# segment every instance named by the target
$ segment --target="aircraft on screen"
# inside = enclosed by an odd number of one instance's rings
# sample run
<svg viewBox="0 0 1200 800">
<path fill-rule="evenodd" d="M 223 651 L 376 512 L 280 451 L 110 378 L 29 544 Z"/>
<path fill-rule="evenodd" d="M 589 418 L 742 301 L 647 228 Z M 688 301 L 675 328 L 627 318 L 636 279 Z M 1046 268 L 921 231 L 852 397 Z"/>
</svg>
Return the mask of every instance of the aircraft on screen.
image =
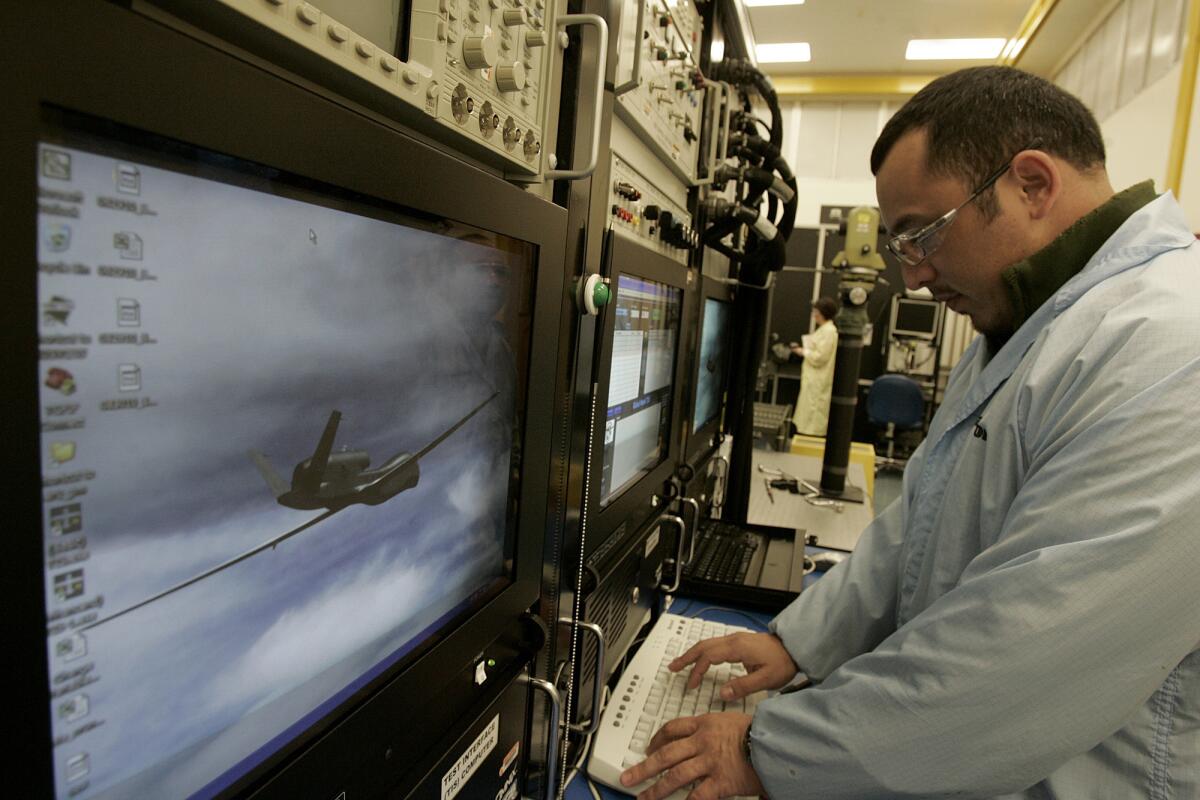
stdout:
<svg viewBox="0 0 1200 800">
<path fill-rule="evenodd" d="M 351 449 L 334 454 L 333 444 L 341 417 L 340 411 L 333 410 L 312 455 L 295 466 L 290 486 L 282 480 L 262 453 L 252 449 L 249 455 L 261 472 L 279 504 L 293 509 L 310 510 L 325 508 L 325 512 L 295 528 L 167 589 L 109 616 L 85 626 L 81 630 L 95 628 L 218 573 L 259 553 L 268 550 L 352 505 L 378 505 L 417 485 L 419 481 L 419 460 L 463 426 L 499 394 L 495 392 L 452 426 L 415 454 L 400 451 L 378 467 L 371 470 L 369 453 Z"/>
</svg>

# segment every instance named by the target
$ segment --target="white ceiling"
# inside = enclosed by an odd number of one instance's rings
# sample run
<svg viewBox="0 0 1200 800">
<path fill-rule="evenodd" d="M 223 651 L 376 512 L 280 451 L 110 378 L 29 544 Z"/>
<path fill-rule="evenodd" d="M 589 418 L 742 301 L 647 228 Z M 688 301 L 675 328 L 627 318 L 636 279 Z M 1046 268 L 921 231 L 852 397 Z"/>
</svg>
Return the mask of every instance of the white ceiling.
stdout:
<svg viewBox="0 0 1200 800">
<path fill-rule="evenodd" d="M 757 43 L 808 41 L 812 48 L 812 61 L 799 64 L 762 64 L 762 68 L 771 75 L 940 74 L 991 61 L 906 61 L 904 55 L 908 39 L 1014 37 L 1034 0 L 807 0 L 803 5 L 748 8 Z M 1060 0 L 1018 66 L 1045 74 L 1058 62 L 1057 55 L 1078 37 L 1087 19 L 1109 4 L 1104 0 Z"/>
</svg>

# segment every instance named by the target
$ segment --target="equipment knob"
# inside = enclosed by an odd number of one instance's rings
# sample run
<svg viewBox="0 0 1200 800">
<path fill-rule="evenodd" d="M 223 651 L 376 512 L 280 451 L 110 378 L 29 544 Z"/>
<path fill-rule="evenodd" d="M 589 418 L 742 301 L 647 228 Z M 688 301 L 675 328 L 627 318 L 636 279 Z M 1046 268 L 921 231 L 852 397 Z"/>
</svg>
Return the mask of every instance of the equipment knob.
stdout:
<svg viewBox="0 0 1200 800">
<path fill-rule="evenodd" d="M 496 68 L 495 75 L 498 88 L 504 92 L 521 91 L 526 83 L 526 77 L 524 65 L 518 61 L 511 64 L 501 65 Z"/>
<path fill-rule="evenodd" d="M 673 224 L 673 214 L 669 211 L 661 211 L 659 220 L 660 236 L 664 242 L 669 242 L 670 237 Z"/>
<path fill-rule="evenodd" d="M 525 33 L 525 42 L 526 46 L 532 48 L 545 46 L 546 42 L 546 33 L 542 30 L 527 30 Z"/>
<path fill-rule="evenodd" d="M 527 16 L 524 8 L 519 7 L 505 9 L 502 14 L 504 24 L 508 26 L 519 26 L 527 23 Z"/>
<path fill-rule="evenodd" d="M 469 69 L 486 69 L 495 65 L 498 59 L 498 40 L 493 34 L 489 33 L 481 36 L 475 35 L 466 37 L 463 41 L 463 59 Z"/>
</svg>

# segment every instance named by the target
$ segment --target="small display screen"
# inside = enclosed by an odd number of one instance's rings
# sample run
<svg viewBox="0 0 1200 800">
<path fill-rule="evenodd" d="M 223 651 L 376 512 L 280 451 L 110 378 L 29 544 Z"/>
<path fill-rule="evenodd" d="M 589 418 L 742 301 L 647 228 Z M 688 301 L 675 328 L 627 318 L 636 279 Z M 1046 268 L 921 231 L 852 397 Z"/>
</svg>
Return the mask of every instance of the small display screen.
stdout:
<svg viewBox="0 0 1200 800">
<path fill-rule="evenodd" d="M 47 639 L 57 796 L 61 798 L 210 797 L 280 752 L 348 699 L 443 636 L 511 582 L 536 248 L 527 243 L 400 209 L 242 162 L 111 126 L 54 115 L 45 129 L 37 157 L 40 365 L 36 379 L 40 387 Z"/>
<path fill-rule="evenodd" d="M 600 504 L 604 506 L 663 461 L 668 448 L 678 334 L 682 304 L 682 290 L 662 283 L 622 274 L 617 279 L 614 329 L 611 350 L 601 481 Z"/>
<path fill-rule="evenodd" d="M 408 42 L 398 43 L 400 20 L 409 18 L 407 7 L 412 0 L 309 0 L 320 10 L 358 34 L 366 38 L 386 52 L 407 61 L 406 55 L 400 52 Z M 402 17 L 402 5 L 405 12 Z"/>
<path fill-rule="evenodd" d="M 698 357 L 693 429 L 699 429 L 711 422 L 719 414 L 722 393 L 725 386 L 729 359 L 729 332 L 732 316 L 732 304 L 711 298 L 705 298 Z"/>
<path fill-rule="evenodd" d="M 927 302 L 899 299 L 897 307 L 895 323 L 892 334 L 899 336 L 933 337 L 936 333 L 938 306 L 937 302 Z"/>
</svg>

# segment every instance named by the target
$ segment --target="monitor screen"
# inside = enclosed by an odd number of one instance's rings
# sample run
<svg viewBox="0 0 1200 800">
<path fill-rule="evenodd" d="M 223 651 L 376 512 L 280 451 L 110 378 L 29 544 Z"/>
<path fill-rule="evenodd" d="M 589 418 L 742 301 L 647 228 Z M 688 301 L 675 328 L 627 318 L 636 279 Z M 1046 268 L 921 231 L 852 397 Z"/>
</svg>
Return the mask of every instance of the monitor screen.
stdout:
<svg viewBox="0 0 1200 800">
<path fill-rule="evenodd" d="M 58 117 L 44 131 L 37 155 L 41 426 L 49 699 L 58 797 L 210 797 L 273 757 L 357 692 L 371 690 L 512 582 L 517 489 L 536 248 L 530 244 L 386 205 L 248 163 L 121 129 Z"/>
<path fill-rule="evenodd" d="M 912 336 L 926 338 L 932 338 L 936 333 L 939 307 L 937 301 L 926 301 L 903 298 L 898 298 L 895 318 L 893 326 L 892 335 L 899 336 Z"/>
<path fill-rule="evenodd" d="M 333 0 L 311 0 L 312 4 L 331 17 L 368 39 L 387 53 L 400 56 L 398 45 L 399 24 L 402 18 L 400 6 L 405 5 L 403 19 L 408 19 L 410 0 Z"/>
<path fill-rule="evenodd" d="M 697 367 L 693 430 L 699 429 L 711 422 L 720 412 L 721 395 L 725 386 L 729 357 L 729 333 L 732 317 L 731 303 L 705 297 Z"/>
<path fill-rule="evenodd" d="M 677 343 L 682 305 L 682 289 L 621 273 L 617 280 L 614 329 L 609 367 L 610 371 L 601 476 L 600 505 L 604 506 L 663 461 L 668 449 Z"/>
</svg>

